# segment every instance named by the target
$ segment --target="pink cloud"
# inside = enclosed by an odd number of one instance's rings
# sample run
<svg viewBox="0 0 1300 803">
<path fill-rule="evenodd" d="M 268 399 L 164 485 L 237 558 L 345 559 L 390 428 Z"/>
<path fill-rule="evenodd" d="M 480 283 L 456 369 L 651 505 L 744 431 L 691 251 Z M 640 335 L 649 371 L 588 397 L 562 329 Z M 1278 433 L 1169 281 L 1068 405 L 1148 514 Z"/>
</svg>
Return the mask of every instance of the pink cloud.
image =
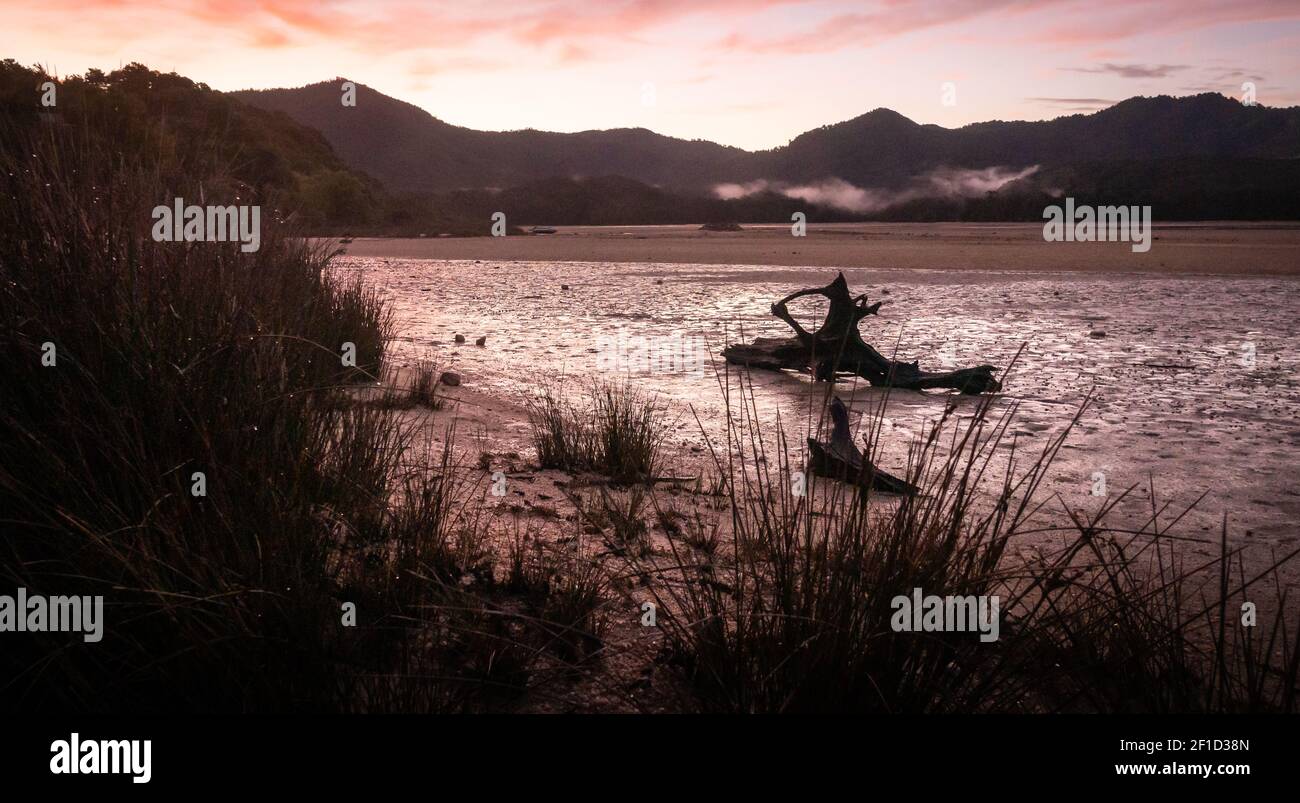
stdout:
<svg viewBox="0 0 1300 803">
<path fill-rule="evenodd" d="M 151 18 L 170 25 L 192 22 L 205 29 L 225 31 L 254 47 L 281 48 L 315 39 L 375 53 L 430 49 L 454 49 L 490 37 L 505 37 L 533 47 L 558 46 L 561 62 L 570 63 L 590 57 L 602 43 L 632 40 L 658 28 L 688 23 L 717 33 L 719 45 L 728 51 L 802 54 L 873 45 L 893 37 L 989 18 L 1002 23 L 1016 16 L 1015 34 L 1027 40 L 1051 43 L 1106 43 L 1159 32 L 1192 30 L 1220 24 L 1300 18 L 1300 2 L 1283 0 L 882 0 L 872 3 L 861 0 L 720 0 L 704 3 L 693 0 L 518 0 L 509 4 L 471 4 L 406 0 L 374 0 L 363 4 L 310 0 L 64 0 L 48 0 L 42 7 L 54 17 L 85 19 L 120 36 L 128 29 L 108 23 Z M 781 25 L 794 31 L 767 36 L 751 32 L 765 12 L 784 8 Z M 972 38 L 969 31 L 953 31 L 952 37 Z"/>
<path fill-rule="evenodd" d="M 733 50 L 745 50 L 761 53 L 779 53 L 796 54 L 825 52 L 853 46 L 869 46 L 891 38 L 927 29 L 945 26 L 998 12 L 1018 13 L 1040 6 L 1055 4 L 1055 0 L 932 0 L 928 2 L 913 0 L 887 0 L 878 11 L 842 13 L 829 18 L 810 30 L 775 38 L 759 39 L 733 34 L 721 40 L 720 46 Z"/>
<path fill-rule="evenodd" d="M 910 33 L 993 17 L 1003 24 L 1012 16 L 1018 17 L 1016 32 L 1018 40 L 1058 44 L 1106 43 L 1143 35 L 1194 30 L 1221 24 L 1300 19 L 1300 5 L 1292 0 L 1032 0 L 886 0 L 870 11 L 851 11 L 833 16 L 809 29 L 778 37 L 761 38 L 733 33 L 722 38 L 718 45 L 732 51 L 796 54 L 828 52 L 849 47 L 866 47 Z"/>
<path fill-rule="evenodd" d="M 1158 0 L 1104 0 L 1076 10 L 1067 20 L 1047 27 L 1038 34 L 1041 40 L 1062 44 L 1105 42 L 1158 33 L 1184 32 L 1224 24 L 1300 19 L 1300 5 L 1291 0 L 1183 0 L 1174 4 Z"/>
<path fill-rule="evenodd" d="M 507 4 L 471 4 L 406 0 L 376 0 L 363 4 L 310 0 L 163 0 L 48 0 L 43 7 L 55 16 L 76 15 L 101 22 L 131 16 L 176 22 L 193 22 L 210 29 L 225 29 L 240 36 L 256 47 L 278 47 L 315 38 L 382 51 L 461 47 L 470 41 L 501 35 L 535 47 L 557 43 L 568 48 L 566 58 L 571 60 L 595 40 L 628 38 L 656 27 L 671 24 L 693 16 L 742 17 L 776 6 L 796 4 L 810 0 L 722 0 L 703 4 L 693 0 L 617 0 L 595 3 L 584 0 L 520 0 Z"/>
</svg>

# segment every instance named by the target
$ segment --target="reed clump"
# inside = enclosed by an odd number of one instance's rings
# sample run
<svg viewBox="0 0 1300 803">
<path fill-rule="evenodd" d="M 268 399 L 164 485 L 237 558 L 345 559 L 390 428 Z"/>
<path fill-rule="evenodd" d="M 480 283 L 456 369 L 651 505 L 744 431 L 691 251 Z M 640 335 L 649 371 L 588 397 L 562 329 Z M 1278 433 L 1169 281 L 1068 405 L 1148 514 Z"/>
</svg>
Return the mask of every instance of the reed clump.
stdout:
<svg viewBox="0 0 1300 803">
<path fill-rule="evenodd" d="M 584 403 L 576 403 L 567 396 L 561 387 L 553 385 L 543 387 L 538 397 L 530 401 L 529 410 L 533 439 L 540 467 L 600 473 L 619 483 L 644 482 L 654 477 L 662 460 L 662 444 L 667 431 L 664 404 L 626 382 L 593 381 L 586 388 Z"/>
<path fill-rule="evenodd" d="M 667 530 L 671 559 L 626 552 L 627 572 L 658 578 L 650 587 L 671 658 L 702 710 L 737 712 L 1181 712 L 1294 711 L 1300 646 L 1279 590 L 1271 623 L 1258 628 L 1240 626 L 1242 602 L 1261 598 L 1286 556 L 1248 578 L 1223 529 L 1218 559 L 1189 568 L 1176 559 L 1167 507 L 1154 508 L 1150 520 L 1133 526 L 1108 523 L 1123 494 L 1088 516 L 1068 509 L 1047 517 L 1040 487 L 1073 422 L 1023 468 L 992 477 L 995 453 L 1016 453 L 1007 433 L 1014 407 L 994 417 L 990 399 L 965 409 L 954 401 L 910 450 L 907 479 L 922 490 L 917 496 L 866 495 L 840 482 L 808 476 L 805 493 L 790 479 L 804 469 L 803 459 L 780 438 L 776 454 L 769 454 L 750 404 L 740 404 L 725 446 L 713 450 L 716 471 L 725 479 L 727 543 L 703 552 L 686 533 Z M 992 640 L 970 631 L 899 629 L 899 600 L 918 591 L 947 598 L 999 600 L 999 627 Z M 1061 545 L 1027 558 L 1011 545 L 1051 534 Z M 883 407 L 870 427 L 878 434 Z"/>
</svg>

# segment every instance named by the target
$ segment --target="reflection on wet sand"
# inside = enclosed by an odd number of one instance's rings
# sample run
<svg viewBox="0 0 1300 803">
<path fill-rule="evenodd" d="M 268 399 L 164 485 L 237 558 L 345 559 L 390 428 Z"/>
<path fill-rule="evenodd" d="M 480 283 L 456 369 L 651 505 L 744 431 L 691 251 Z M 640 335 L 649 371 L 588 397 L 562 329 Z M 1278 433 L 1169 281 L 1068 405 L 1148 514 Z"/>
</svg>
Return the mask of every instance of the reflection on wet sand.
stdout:
<svg viewBox="0 0 1300 803">
<path fill-rule="evenodd" d="M 1283 277 L 1168 277 L 1151 274 L 1118 274 L 848 270 L 852 290 L 886 302 L 878 315 L 863 322 L 863 335 L 881 351 L 937 370 L 987 362 L 1002 367 L 1025 345 L 997 406 L 1018 405 L 1013 431 L 1020 454 L 1037 453 L 1049 435 L 1063 427 L 1090 390 L 1095 399 L 1058 460 L 1048 490 L 1072 507 L 1095 508 L 1094 477 L 1102 471 L 1110 493 L 1139 485 L 1122 512 L 1150 515 L 1149 481 L 1161 500 L 1185 505 L 1209 491 L 1182 531 L 1215 536 L 1224 510 L 1233 538 L 1280 546 L 1295 540 L 1300 494 L 1294 487 L 1296 447 L 1300 446 L 1300 281 Z M 770 302 L 795 289 L 825 283 L 830 269 L 740 266 L 408 260 L 345 257 L 339 266 L 360 272 L 392 299 L 399 320 L 396 354 L 399 362 L 429 352 L 479 392 L 521 400 L 544 378 L 623 375 L 672 402 L 682 414 L 674 442 L 686 460 L 704 443 L 695 417 L 712 436 L 724 431 L 723 390 L 713 368 L 724 343 L 761 336 L 786 336 L 789 328 L 769 314 Z M 824 389 L 802 375 L 746 372 L 759 412 L 774 431 L 778 414 L 788 433 L 805 433 Z M 904 466 L 909 441 L 942 412 L 948 393 L 889 392 L 880 463 L 887 470 Z M 858 416 L 882 402 L 885 392 L 844 382 L 836 389 Z M 792 311 L 814 325 L 818 306 L 795 304 Z M 454 334 L 487 338 L 485 347 L 454 344 Z"/>
</svg>

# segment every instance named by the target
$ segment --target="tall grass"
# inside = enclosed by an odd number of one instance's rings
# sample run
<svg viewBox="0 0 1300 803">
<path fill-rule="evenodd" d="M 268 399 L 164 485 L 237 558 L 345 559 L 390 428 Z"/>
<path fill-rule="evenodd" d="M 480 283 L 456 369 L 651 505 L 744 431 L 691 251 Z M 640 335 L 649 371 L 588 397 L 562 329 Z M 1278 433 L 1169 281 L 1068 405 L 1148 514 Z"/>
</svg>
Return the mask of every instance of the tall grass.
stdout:
<svg viewBox="0 0 1300 803">
<path fill-rule="evenodd" d="M 1193 711 L 1294 710 L 1300 644 L 1284 622 L 1285 599 L 1277 599 L 1277 617 L 1258 634 L 1238 624 L 1244 589 L 1261 587 L 1280 562 L 1254 577 L 1240 577 L 1241 557 L 1227 549 L 1226 530 L 1219 559 L 1184 569 L 1171 548 L 1176 535 L 1156 522 L 1168 511 L 1154 509 L 1150 521 L 1127 527 L 1105 523 L 1120 499 L 1113 499 L 1092 517 L 1063 511 L 1064 527 L 1046 526 L 1040 487 L 1072 423 L 1022 470 L 991 476 L 996 452 L 1016 451 L 1006 437 L 1014 407 L 995 417 L 988 399 L 967 410 L 953 403 L 910 450 L 908 480 L 922 488 L 917 497 L 870 496 L 860 505 L 856 488 L 810 476 L 806 495 L 798 495 L 790 478 L 805 465 L 783 442 L 769 455 L 758 423 L 741 403 L 723 454 L 713 451 L 717 471 L 726 478 L 731 544 L 702 552 L 683 534 L 669 533 L 671 561 L 627 552 L 629 572 L 659 577 L 651 587 L 670 651 L 704 710 L 743 712 L 896 712 Z M 894 632 L 892 600 L 921 588 L 926 595 L 999 596 L 1003 615 L 999 640 L 986 643 L 970 632 Z M 1063 547 L 1023 560 L 1012 544 L 1055 534 Z M 1218 581 L 1206 599 L 1194 592 L 1207 571 Z M 971 417 L 957 424 L 959 408 Z"/>
<path fill-rule="evenodd" d="M 643 482 L 653 478 L 661 463 L 661 449 L 667 430 L 663 404 L 626 382 L 593 381 L 586 386 L 584 403 L 574 403 L 559 386 L 545 386 L 537 398 L 529 403 L 530 424 L 540 466 L 575 471 L 592 471 L 606 475 L 618 483 Z"/>
<path fill-rule="evenodd" d="M 98 146 L 84 131 L 44 131 L 0 163 L 0 353 L 6 354 L 6 378 L 0 385 L 0 508 L 4 529 L 0 585 L 46 595 L 104 595 L 104 640 L 85 644 L 77 633 L 28 633 L 0 653 L 0 706 L 6 709 L 104 711 L 480 710 L 529 688 L 532 665 L 555 651 L 546 617 L 561 605 L 543 593 L 534 609 L 514 607 L 495 578 L 471 472 L 413 441 L 415 429 L 383 406 L 342 403 L 352 383 L 382 376 L 390 315 L 373 291 L 332 271 L 327 254 L 310 249 L 265 206 L 259 251 L 243 254 L 235 242 L 155 243 L 149 236 L 152 208 L 178 197 L 215 203 L 257 203 L 247 190 L 217 175 L 201 182 Z M 574 631 L 591 594 L 569 594 L 563 633 Z M 357 366 L 343 365 L 343 343 L 356 344 Z M 56 347 L 54 365 L 42 365 L 46 342 Z M 421 373 L 411 394 L 426 396 Z"/>
<path fill-rule="evenodd" d="M 405 388 L 388 388 L 374 403 L 383 408 L 406 410 L 421 408 L 436 411 L 442 409 L 444 401 L 438 393 L 439 374 L 437 364 L 428 356 L 417 358 L 414 363 L 408 370 Z"/>
</svg>

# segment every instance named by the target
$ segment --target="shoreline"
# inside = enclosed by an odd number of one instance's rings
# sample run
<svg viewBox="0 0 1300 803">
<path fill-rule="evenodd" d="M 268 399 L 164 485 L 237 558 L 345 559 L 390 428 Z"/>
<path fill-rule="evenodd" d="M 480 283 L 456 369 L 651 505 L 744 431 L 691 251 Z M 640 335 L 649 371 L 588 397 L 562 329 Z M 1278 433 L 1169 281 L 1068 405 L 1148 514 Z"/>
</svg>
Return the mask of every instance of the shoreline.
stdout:
<svg viewBox="0 0 1300 803">
<path fill-rule="evenodd" d="M 985 272 L 1044 273 L 1146 273 L 1166 276 L 1300 277 L 1300 227 L 1280 224 L 1157 224 L 1150 252 L 1134 253 L 1128 243 L 1046 242 L 1040 224 L 929 223 L 809 225 L 806 237 L 792 237 L 788 226 L 776 224 L 753 225 L 740 232 L 706 232 L 695 226 L 560 226 L 555 234 L 500 237 L 358 238 L 343 246 L 338 239 L 319 238 L 312 241 L 341 247 L 349 257 L 465 261 L 585 262 L 755 266 L 947 272 L 960 275 Z"/>
</svg>

